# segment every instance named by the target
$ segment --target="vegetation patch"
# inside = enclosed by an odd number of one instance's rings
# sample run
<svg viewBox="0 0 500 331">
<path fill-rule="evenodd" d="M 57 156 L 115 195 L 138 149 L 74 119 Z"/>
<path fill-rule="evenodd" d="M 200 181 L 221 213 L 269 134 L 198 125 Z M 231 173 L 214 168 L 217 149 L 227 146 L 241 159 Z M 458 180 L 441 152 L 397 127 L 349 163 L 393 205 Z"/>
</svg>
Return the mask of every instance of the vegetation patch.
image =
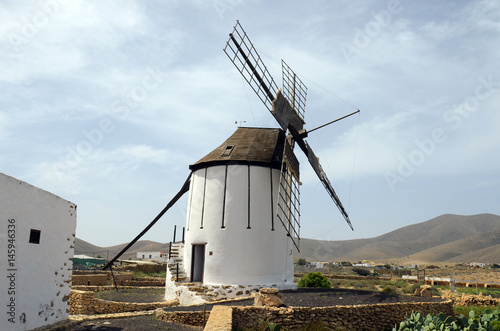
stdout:
<svg viewBox="0 0 500 331">
<path fill-rule="evenodd" d="M 324 276 L 319 272 L 311 272 L 302 277 L 298 284 L 298 287 L 307 287 L 326 288 L 330 288 L 331 284 L 328 278 Z"/>
<path fill-rule="evenodd" d="M 486 309 L 484 313 L 480 315 L 476 315 L 474 311 L 469 311 L 468 318 L 463 315 L 461 315 L 456 318 L 449 316 L 445 316 L 442 312 L 437 315 L 429 314 L 425 317 L 419 312 L 414 312 L 398 325 L 394 326 L 393 331 L 433 330 L 486 330 L 500 330 L 500 322 L 499 313 L 496 309 L 493 311 Z"/>
</svg>

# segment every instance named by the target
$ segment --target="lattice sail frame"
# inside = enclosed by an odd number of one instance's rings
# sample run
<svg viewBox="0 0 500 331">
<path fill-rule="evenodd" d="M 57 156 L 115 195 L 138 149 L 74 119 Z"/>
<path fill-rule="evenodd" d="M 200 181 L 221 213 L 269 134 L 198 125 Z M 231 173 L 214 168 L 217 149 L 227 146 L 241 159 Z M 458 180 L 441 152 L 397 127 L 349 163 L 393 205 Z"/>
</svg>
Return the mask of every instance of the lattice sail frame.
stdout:
<svg viewBox="0 0 500 331">
<path fill-rule="evenodd" d="M 307 92 L 307 88 L 305 85 L 289 66 L 286 63 L 282 58 L 282 78 L 283 82 L 282 92 L 285 97 L 289 100 L 291 106 L 299 115 L 304 122 L 305 116 L 305 109 Z"/>
<path fill-rule="evenodd" d="M 295 166 L 291 164 L 297 161 L 290 145 L 286 139 L 283 154 L 278 193 L 277 216 L 297 250 L 300 251 L 299 245 L 300 239 L 300 192 L 299 188 L 300 184 L 298 174 L 294 173 L 293 169 Z"/>
<path fill-rule="evenodd" d="M 252 43 L 238 21 L 237 21 L 232 33 L 223 50 L 235 66 L 264 104 L 267 106 L 268 110 L 271 110 L 272 103 L 278 90 L 277 85 L 267 69 Z M 234 45 L 230 43 L 231 40 L 234 44 Z M 250 63 L 246 60 L 250 60 Z"/>
</svg>

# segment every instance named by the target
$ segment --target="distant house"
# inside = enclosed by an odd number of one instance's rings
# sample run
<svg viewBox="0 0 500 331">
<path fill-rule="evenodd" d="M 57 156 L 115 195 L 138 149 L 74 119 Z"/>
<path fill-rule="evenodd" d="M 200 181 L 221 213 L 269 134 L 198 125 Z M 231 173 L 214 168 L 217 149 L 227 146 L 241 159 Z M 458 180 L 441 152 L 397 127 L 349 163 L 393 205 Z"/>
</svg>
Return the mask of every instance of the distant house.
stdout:
<svg viewBox="0 0 500 331">
<path fill-rule="evenodd" d="M 153 252 L 148 252 L 144 251 L 146 252 L 137 252 L 137 259 L 153 260 L 161 262 L 166 262 L 166 261 L 168 258 L 168 254 L 166 253 L 161 252 L 157 251 Z"/>
<path fill-rule="evenodd" d="M 101 258 L 97 258 L 84 255 L 74 255 L 73 262 L 75 269 L 79 269 L 78 268 L 77 266 L 81 266 L 90 267 L 97 265 L 104 265 L 105 263 L 105 259 Z"/>
<path fill-rule="evenodd" d="M 328 262 L 310 262 L 305 266 L 313 268 L 320 269 L 324 268 L 325 264 L 328 264 Z"/>
<path fill-rule="evenodd" d="M 353 264 L 353 267 L 365 267 L 369 268 L 373 267 L 373 264 L 369 262 L 362 262 L 364 263 Z"/>
</svg>

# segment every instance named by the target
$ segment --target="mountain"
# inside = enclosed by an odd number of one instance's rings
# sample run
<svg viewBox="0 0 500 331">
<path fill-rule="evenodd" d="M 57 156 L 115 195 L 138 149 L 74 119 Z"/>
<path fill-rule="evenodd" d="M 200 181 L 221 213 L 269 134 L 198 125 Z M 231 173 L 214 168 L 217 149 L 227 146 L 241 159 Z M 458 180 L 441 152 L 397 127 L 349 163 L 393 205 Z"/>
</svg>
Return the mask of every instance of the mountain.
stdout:
<svg viewBox="0 0 500 331">
<path fill-rule="evenodd" d="M 500 216 L 491 214 L 482 214 L 466 216 L 446 214 L 421 223 L 406 226 L 374 238 L 337 241 L 325 241 L 302 238 L 300 242 L 300 252 L 295 254 L 295 258 L 304 258 L 309 261 L 354 261 L 367 260 L 383 263 L 390 262 L 404 264 L 445 263 L 460 263 L 471 262 L 500 263 Z M 108 259 L 112 258 L 127 245 L 125 244 L 107 247 L 99 247 L 77 238 L 75 245 L 75 254 L 82 254 L 94 256 L 99 255 Z M 145 240 L 136 242 L 121 258 L 125 259 L 135 259 L 138 251 L 155 251 L 168 252 L 168 243 L 164 244 Z"/>
<path fill-rule="evenodd" d="M 354 261 L 363 260 L 386 261 L 396 261 L 407 264 L 412 263 L 418 264 L 424 262 L 448 262 L 452 263 L 478 261 L 496 263 L 500 261 L 500 215 L 484 214 L 465 216 L 446 214 L 424 222 L 404 227 L 380 236 L 368 239 L 363 239 L 340 241 L 322 241 L 307 239 L 300 239 L 301 252 L 296 257 L 312 261 Z"/>
<path fill-rule="evenodd" d="M 113 246 L 105 247 L 99 247 L 91 244 L 81 239 L 76 238 L 75 243 L 75 254 L 82 254 L 92 256 L 100 256 L 105 258 L 109 260 L 116 256 L 128 243 Z M 146 251 L 151 252 L 156 252 L 158 251 L 167 253 L 169 249 L 169 244 L 167 243 L 163 244 L 152 241 L 147 240 L 143 240 L 137 242 L 128 249 L 119 259 L 136 259 L 137 252 L 142 252 Z"/>
</svg>

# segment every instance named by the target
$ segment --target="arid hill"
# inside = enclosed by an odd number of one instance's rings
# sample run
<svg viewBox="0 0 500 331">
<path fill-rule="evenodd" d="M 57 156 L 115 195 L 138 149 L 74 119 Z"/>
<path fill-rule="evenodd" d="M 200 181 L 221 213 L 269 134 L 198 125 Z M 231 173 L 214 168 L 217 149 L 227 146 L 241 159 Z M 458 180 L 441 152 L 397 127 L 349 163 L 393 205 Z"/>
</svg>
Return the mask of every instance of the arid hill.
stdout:
<svg viewBox="0 0 500 331">
<path fill-rule="evenodd" d="M 302 238 L 300 242 L 301 252 L 296 254 L 295 258 L 304 258 L 309 261 L 355 261 L 364 260 L 386 262 L 395 262 L 403 264 L 480 262 L 489 263 L 500 263 L 500 215 L 484 214 L 465 216 L 445 214 L 424 222 L 407 226 L 374 238 L 339 241 L 324 241 Z M 126 244 L 108 247 L 98 247 L 77 238 L 75 248 L 75 254 L 84 254 L 112 259 Z M 168 252 L 168 243 L 163 244 L 151 241 L 139 241 L 129 249 L 122 258 L 127 259 L 135 259 L 137 251 L 155 251 Z"/>
<path fill-rule="evenodd" d="M 82 254 L 97 257 L 95 256 L 99 256 L 107 259 L 111 259 L 123 249 L 128 243 L 107 247 L 98 247 L 76 237 L 75 248 L 75 254 Z M 142 240 L 134 244 L 128 251 L 124 253 L 120 259 L 136 259 L 137 254 L 136 253 L 141 251 L 158 251 L 168 253 L 169 246 L 168 242 L 164 244 L 146 240 Z"/>
<path fill-rule="evenodd" d="M 302 251 L 295 256 L 299 258 L 305 258 L 310 261 L 356 261 L 363 260 L 384 261 L 397 260 L 401 262 L 407 261 L 407 264 L 427 262 L 448 262 L 452 263 L 465 262 L 481 262 L 500 263 L 500 215 L 484 214 L 465 216 L 446 214 L 424 222 L 407 226 L 374 238 L 340 241 L 322 241 L 307 239 L 302 239 L 300 245 Z"/>
</svg>

